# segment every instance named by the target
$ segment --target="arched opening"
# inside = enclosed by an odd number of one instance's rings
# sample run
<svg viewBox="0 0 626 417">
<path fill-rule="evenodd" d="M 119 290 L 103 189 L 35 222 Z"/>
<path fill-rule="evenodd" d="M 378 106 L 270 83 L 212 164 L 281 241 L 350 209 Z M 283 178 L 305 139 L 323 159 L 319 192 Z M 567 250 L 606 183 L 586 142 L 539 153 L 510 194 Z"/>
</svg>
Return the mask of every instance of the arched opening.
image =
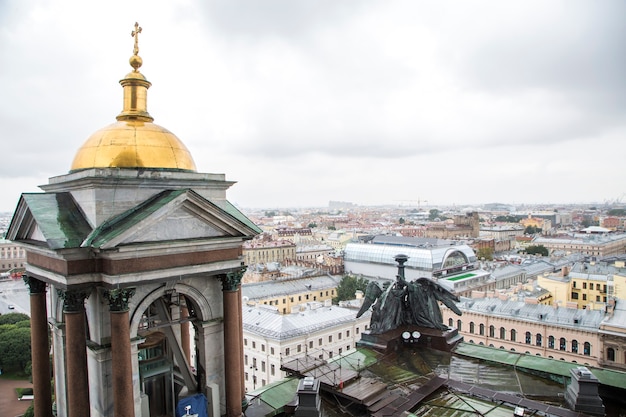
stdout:
<svg viewBox="0 0 626 417">
<path fill-rule="evenodd" d="M 206 383 L 207 371 L 205 361 L 207 346 L 203 336 L 202 323 L 212 318 L 211 309 L 202 294 L 193 287 L 179 283 L 172 288 L 161 287 L 143 297 L 131 315 L 131 336 L 141 340 L 137 347 L 137 356 L 139 387 L 151 417 L 175 414 L 175 408 L 179 398 L 200 392 Z"/>
<path fill-rule="evenodd" d="M 615 349 L 611 347 L 610 347 L 608 348 L 607 349 L 607 360 L 610 361 L 615 361 Z"/>
</svg>

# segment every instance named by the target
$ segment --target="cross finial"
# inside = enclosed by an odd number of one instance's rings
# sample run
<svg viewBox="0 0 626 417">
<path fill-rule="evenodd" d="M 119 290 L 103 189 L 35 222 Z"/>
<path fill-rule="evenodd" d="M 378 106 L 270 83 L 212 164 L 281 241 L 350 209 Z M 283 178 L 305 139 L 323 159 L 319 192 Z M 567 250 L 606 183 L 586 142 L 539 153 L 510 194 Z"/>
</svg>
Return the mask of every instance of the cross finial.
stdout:
<svg viewBox="0 0 626 417">
<path fill-rule="evenodd" d="M 131 31 L 131 36 L 134 37 L 134 46 L 133 53 L 134 55 L 138 55 L 139 50 L 138 45 L 138 36 L 142 31 L 142 29 L 137 22 L 134 24 L 135 30 Z"/>
</svg>

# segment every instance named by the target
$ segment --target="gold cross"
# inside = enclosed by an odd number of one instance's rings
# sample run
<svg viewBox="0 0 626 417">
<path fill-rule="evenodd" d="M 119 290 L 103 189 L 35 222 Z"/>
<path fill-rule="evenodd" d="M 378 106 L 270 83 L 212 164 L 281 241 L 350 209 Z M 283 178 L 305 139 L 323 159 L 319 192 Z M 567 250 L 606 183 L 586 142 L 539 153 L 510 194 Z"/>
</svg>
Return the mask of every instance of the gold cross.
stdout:
<svg viewBox="0 0 626 417">
<path fill-rule="evenodd" d="M 131 36 L 134 37 L 134 46 L 133 53 L 134 55 L 138 55 L 139 50 L 138 45 L 138 34 L 142 32 L 142 28 L 140 27 L 139 26 L 137 22 L 134 24 L 135 28 L 136 29 L 131 32 Z"/>
</svg>

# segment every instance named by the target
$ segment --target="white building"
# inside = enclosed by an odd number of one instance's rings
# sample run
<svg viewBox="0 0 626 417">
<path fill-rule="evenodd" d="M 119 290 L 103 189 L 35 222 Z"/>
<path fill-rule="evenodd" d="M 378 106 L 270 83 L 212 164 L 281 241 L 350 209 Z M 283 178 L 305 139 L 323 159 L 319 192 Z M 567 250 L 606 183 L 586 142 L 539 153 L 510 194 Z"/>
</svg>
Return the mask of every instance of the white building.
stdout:
<svg viewBox="0 0 626 417">
<path fill-rule="evenodd" d="M 359 310 L 332 305 L 328 299 L 325 303 L 313 302 L 294 308 L 292 314 L 280 314 L 276 307 L 264 305 L 243 306 L 244 374 L 246 392 L 252 391 L 265 385 L 280 380 L 286 376 L 281 369 L 281 362 L 309 356 L 325 359 L 347 352 L 355 348 L 356 342 L 360 340 L 362 332 L 369 328 L 370 316 L 369 312 L 357 319 L 356 315 Z"/>
</svg>

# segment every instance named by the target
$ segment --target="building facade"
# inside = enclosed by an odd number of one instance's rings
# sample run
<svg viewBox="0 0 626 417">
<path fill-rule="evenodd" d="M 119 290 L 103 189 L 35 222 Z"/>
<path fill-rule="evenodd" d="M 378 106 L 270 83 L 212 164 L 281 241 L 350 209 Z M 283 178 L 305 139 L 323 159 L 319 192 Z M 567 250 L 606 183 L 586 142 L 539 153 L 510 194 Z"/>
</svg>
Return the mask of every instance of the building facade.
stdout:
<svg viewBox="0 0 626 417">
<path fill-rule="evenodd" d="M 501 300 L 497 298 L 484 298 L 482 299 L 464 299 L 457 305 L 463 314 L 459 317 L 446 307 L 442 307 L 444 322 L 458 330 L 465 337 L 463 341 L 507 350 L 593 366 L 600 366 L 603 348 L 599 330 L 605 312 L 599 311 L 570 309 L 515 301 Z"/>
<path fill-rule="evenodd" d="M 24 268 L 26 260 L 26 251 L 22 246 L 14 242 L 4 239 L 0 239 L 0 272 L 6 272 L 16 268 Z"/>
<path fill-rule="evenodd" d="M 270 383 L 278 381 L 287 376 L 280 368 L 284 362 L 312 357 L 323 360 L 347 353 L 354 349 L 363 332 L 369 328 L 370 314 L 366 314 L 356 319 L 356 309 L 334 306 L 328 301 L 323 303 L 311 302 L 291 314 L 279 314 L 278 309 L 271 306 L 244 306 L 243 317 L 245 385 L 247 393 Z"/>
</svg>

